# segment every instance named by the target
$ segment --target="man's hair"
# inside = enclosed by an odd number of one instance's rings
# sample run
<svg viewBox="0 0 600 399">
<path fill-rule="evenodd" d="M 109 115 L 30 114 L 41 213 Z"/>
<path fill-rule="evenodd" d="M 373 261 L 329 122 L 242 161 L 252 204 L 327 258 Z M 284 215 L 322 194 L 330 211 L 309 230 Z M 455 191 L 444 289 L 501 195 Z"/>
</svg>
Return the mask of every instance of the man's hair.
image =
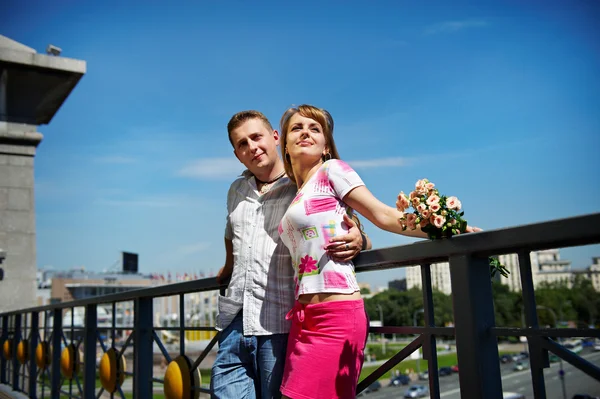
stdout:
<svg viewBox="0 0 600 399">
<path fill-rule="evenodd" d="M 265 126 L 270 130 L 268 131 L 273 131 L 272 126 L 267 117 L 262 113 L 258 111 L 254 110 L 248 110 L 239 112 L 232 116 L 227 126 L 228 134 L 230 143 L 234 146 L 231 136 L 231 132 L 246 122 L 253 119 L 257 119 L 263 122 Z"/>
</svg>

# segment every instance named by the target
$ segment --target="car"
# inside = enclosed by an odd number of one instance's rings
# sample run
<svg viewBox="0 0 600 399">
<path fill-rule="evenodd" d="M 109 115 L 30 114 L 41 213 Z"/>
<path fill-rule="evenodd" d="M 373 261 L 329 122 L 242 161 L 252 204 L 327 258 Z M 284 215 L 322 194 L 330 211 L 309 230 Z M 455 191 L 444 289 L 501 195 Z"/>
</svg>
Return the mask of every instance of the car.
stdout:
<svg viewBox="0 0 600 399">
<path fill-rule="evenodd" d="M 529 368 L 529 363 L 525 361 L 520 361 L 516 362 L 513 368 L 514 371 L 521 371 Z"/>
<path fill-rule="evenodd" d="M 439 376 L 448 376 L 452 374 L 452 369 L 449 367 L 441 367 L 438 372 Z"/>
<path fill-rule="evenodd" d="M 389 386 L 394 386 L 407 385 L 409 384 L 411 380 L 410 379 L 407 375 L 401 374 L 400 375 L 393 377 L 390 382 Z"/>
<path fill-rule="evenodd" d="M 365 393 L 369 393 L 378 391 L 381 387 L 381 383 L 379 381 L 375 381 L 369 385 L 364 391 Z"/>
<path fill-rule="evenodd" d="M 457 365 L 453 365 L 452 367 L 451 365 L 451 370 L 456 373 L 460 372 L 459 371 L 459 366 Z"/>
<path fill-rule="evenodd" d="M 503 363 L 503 364 L 512 362 L 512 356 L 506 354 L 501 356 L 500 357 L 500 362 Z"/>
<path fill-rule="evenodd" d="M 419 398 L 424 397 L 428 395 L 428 388 L 423 385 L 413 385 L 406 390 L 404 394 L 404 398 Z"/>
<path fill-rule="evenodd" d="M 428 371 L 425 371 L 419 374 L 419 380 L 428 380 L 429 376 Z"/>
</svg>

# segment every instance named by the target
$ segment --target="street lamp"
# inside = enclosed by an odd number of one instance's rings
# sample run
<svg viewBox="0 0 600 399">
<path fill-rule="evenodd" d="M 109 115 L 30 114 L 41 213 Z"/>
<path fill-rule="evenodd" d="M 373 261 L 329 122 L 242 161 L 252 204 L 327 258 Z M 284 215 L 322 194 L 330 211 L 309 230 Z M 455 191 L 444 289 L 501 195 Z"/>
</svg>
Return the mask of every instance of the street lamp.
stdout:
<svg viewBox="0 0 600 399">
<path fill-rule="evenodd" d="M 424 313 L 424 309 L 419 309 L 415 311 L 413 315 L 413 323 L 416 328 L 417 326 L 417 314 L 420 313 Z M 417 374 L 420 374 L 420 360 L 421 356 L 420 353 L 421 349 L 419 347 L 418 352 L 419 356 L 417 359 L 416 366 L 417 364 Z"/>
<path fill-rule="evenodd" d="M 559 375 L 561 380 L 563 395 L 563 399 L 567 399 L 566 389 L 564 379 L 564 374 L 562 358 L 559 355 L 559 360 L 560 368 Z M 550 308 L 542 305 L 538 305 L 537 304 L 536 309 L 544 309 L 548 311 L 549 311 L 553 318 L 554 322 L 554 328 L 557 328 L 557 318 L 555 312 Z M 561 342 L 560 336 L 559 338 L 559 342 Z"/>
<path fill-rule="evenodd" d="M 383 313 L 382 308 L 380 304 L 377 304 L 376 307 L 378 308 L 380 316 L 381 326 L 382 327 L 384 326 L 383 321 Z M 382 354 L 384 355 L 386 354 L 385 341 L 384 333 L 381 334 L 382 346 Z"/>
</svg>

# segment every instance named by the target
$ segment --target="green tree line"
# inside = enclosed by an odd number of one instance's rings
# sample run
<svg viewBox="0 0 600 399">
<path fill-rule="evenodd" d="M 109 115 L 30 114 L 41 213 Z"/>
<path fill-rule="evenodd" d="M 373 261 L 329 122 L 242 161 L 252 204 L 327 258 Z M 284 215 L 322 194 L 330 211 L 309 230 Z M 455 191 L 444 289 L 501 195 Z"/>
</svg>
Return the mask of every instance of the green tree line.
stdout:
<svg viewBox="0 0 600 399">
<path fill-rule="evenodd" d="M 573 322 L 577 328 L 586 328 L 590 326 L 595 326 L 599 323 L 600 299 L 600 292 L 595 291 L 590 280 L 578 276 L 574 279 L 571 289 L 564 283 L 542 283 L 535 291 L 536 303 L 539 307 L 537 311 L 540 326 L 554 326 L 555 321 L 553 315 L 548 309 L 552 309 L 559 325 L 568 322 Z M 371 320 L 380 320 L 380 313 L 383 317 L 384 326 L 413 326 L 415 315 L 417 319 L 417 325 L 423 326 L 423 298 L 421 289 L 414 288 L 406 291 L 399 291 L 392 288 L 365 300 L 367 312 Z M 507 285 L 494 281 L 492 285 L 495 311 L 496 325 L 504 327 L 523 327 L 523 300 L 521 292 L 511 292 Z M 444 326 L 453 324 L 453 305 L 452 296 L 434 290 L 433 295 L 435 322 L 435 326 Z"/>
</svg>

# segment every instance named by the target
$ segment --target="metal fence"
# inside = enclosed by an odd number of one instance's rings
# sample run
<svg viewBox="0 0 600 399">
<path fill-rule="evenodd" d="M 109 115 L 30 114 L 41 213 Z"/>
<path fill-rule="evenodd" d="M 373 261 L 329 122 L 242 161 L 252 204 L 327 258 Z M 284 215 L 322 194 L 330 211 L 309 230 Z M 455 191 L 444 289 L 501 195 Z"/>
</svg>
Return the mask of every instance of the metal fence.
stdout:
<svg viewBox="0 0 600 399">
<path fill-rule="evenodd" d="M 533 391 L 536 399 L 546 399 L 543 369 L 549 366 L 549 351 L 600 382 L 600 369 L 559 344 L 555 337 L 600 337 L 600 330 L 569 328 L 539 328 L 529 252 L 534 251 L 600 243 L 600 213 L 535 224 L 465 235 L 436 241 L 422 241 L 406 245 L 363 252 L 356 260 L 356 272 L 363 272 L 421 265 L 425 326 L 370 327 L 370 333 L 417 335 L 415 339 L 362 381 L 357 388 L 360 392 L 422 346 L 424 357 L 428 362 L 430 396 L 440 398 L 436 341 L 439 336 L 455 336 L 458 360 L 461 398 L 484 399 L 502 398 L 502 391 L 498 344 L 498 336 L 526 336 L 529 348 Z M 9 312 L 0 314 L 2 353 L 0 357 L 0 382 L 33 398 L 99 398 L 105 393 L 122 398 L 127 397 L 122 384 L 124 377 L 132 377 L 131 394 L 135 398 L 149 398 L 153 396 L 153 384 L 165 385 L 166 397 L 196 397 L 202 393 L 209 394 L 210 390 L 200 384 L 199 366 L 218 340 L 216 335 L 201 352 L 192 358 L 186 356 L 185 331 L 215 331 L 213 326 L 186 326 L 184 295 L 221 289 L 214 278 L 211 278 L 130 291 L 118 294 Z M 488 257 L 518 252 L 526 328 L 508 328 L 496 326 Z M 434 321 L 430 264 L 449 260 L 454 312 L 454 327 L 436 327 Z M 166 296 L 179 296 L 179 326 L 156 326 L 153 320 L 153 299 Z M 118 326 L 115 319 L 116 305 L 128 301 L 134 302 L 132 326 Z M 160 331 L 173 331 L 179 335 L 179 355 L 173 360 L 161 339 Z M 153 346 L 157 347 L 169 366 L 163 378 L 153 375 Z M 98 327 L 98 305 L 112 305 L 112 322 L 109 328 Z M 73 322 L 74 308 L 85 307 L 83 328 L 76 327 Z M 71 311 L 71 327 L 64 328 L 63 317 L 67 310 Z M 133 368 L 127 369 L 123 360 L 126 353 L 133 357 Z M 97 365 L 97 348 L 99 344 L 103 354 L 101 365 Z M 119 334 L 128 336 L 123 343 L 114 338 Z"/>
</svg>

